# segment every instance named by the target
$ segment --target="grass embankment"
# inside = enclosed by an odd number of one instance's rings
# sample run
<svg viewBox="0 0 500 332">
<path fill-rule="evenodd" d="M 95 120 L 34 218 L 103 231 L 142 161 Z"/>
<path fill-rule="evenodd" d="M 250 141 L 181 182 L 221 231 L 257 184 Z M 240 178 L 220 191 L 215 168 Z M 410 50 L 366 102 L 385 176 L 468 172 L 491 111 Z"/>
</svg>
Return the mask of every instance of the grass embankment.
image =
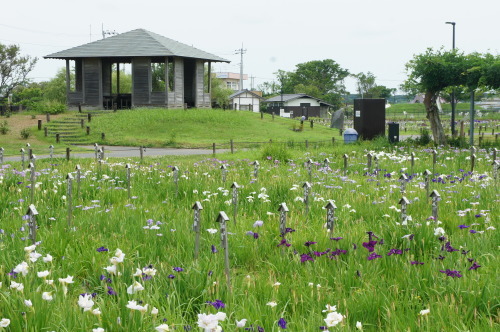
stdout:
<svg viewBox="0 0 500 332">
<path fill-rule="evenodd" d="M 237 144 L 243 142 L 267 142 L 271 139 L 275 141 L 317 141 L 330 140 L 334 136 L 339 135 L 339 131 L 317 125 L 311 128 L 309 122 L 304 122 L 303 131 L 293 131 L 300 128 L 300 121 L 287 119 L 265 114 L 262 120 L 260 114 L 246 111 L 225 111 L 216 109 L 206 110 L 199 109 L 181 110 L 150 109 L 121 110 L 117 113 L 103 115 L 92 120 L 91 124 L 92 137 L 101 144 L 134 146 L 177 147 L 209 147 L 213 143 L 228 144 L 231 139 Z M 106 141 L 101 141 L 101 133 L 106 133 Z"/>
</svg>

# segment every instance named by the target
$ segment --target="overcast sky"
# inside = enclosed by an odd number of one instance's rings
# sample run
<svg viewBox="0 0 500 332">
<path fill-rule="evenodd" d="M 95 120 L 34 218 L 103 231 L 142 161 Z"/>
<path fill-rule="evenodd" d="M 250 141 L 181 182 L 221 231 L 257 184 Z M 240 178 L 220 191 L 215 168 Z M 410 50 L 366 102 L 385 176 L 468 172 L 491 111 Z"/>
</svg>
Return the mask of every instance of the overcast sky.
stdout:
<svg viewBox="0 0 500 332">
<path fill-rule="evenodd" d="M 446 21 L 456 21 L 456 47 L 465 52 L 481 52 L 500 53 L 500 0 L 424 0 L 416 1 L 394 0 L 263 0 L 244 1 L 232 0 L 123 0 L 119 1 L 97 0 L 26 0 L 22 1 L 4 1 L 1 7 L 0 42 L 4 44 L 19 44 L 23 53 L 40 59 L 30 77 L 37 82 L 53 78 L 58 69 L 66 66 L 63 60 L 43 59 L 43 56 L 102 38 L 102 28 L 120 33 L 142 28 L 230 60 L 230 64 L 213 64 L 215 71 L 239 72 L 240 56 L 234 52 L 242 47 L 247 50 L 243 57 L 244 73 L 254 77 L 254 87 L 263 82 L 275 80 L 275 72 L 280 69 L 292 72 L 297 64 L 315 60 L 332 59 L 352 73 L 371 72 L 377 77 L 376 83 L 395 89 L 406 79 L 404 65 L 414 54 L 423 53 L 427 47 L 452 49 L 452 25 L 445 25 Z M 349 91 L 355 93 L 354 80 L 347 80 L 346 84 Z M 243 86 L 250 89 L 250 79 Z"/>
</svg>

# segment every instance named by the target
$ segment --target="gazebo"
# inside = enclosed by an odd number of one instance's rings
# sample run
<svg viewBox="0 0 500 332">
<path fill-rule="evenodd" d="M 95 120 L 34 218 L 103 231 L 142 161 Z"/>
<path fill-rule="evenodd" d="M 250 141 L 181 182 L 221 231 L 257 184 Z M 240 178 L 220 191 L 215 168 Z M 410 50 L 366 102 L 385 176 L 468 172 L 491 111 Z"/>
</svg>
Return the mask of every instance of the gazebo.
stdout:
<svg viewBox="0 0 500 332">
<path fill-rule="evenodd" d="M 204 108 L 211 107 L 210 89 L 211 69 L 211 62 L 230 62 L 225 59 L 143 29 L 138 29 L 48 55 L 43 58 L 50 59 L 66 59 L 66 82 L 67 102 L 69 106 L 79 106 L 90 109 L 98 109 L 115 107 L 124 108 L 145 106 L 173 108 L 191 107 Z M 131 64 L 131 88 L 127 91 L 120 91 L 120 74 L 124 64 Z"/>
</svg>

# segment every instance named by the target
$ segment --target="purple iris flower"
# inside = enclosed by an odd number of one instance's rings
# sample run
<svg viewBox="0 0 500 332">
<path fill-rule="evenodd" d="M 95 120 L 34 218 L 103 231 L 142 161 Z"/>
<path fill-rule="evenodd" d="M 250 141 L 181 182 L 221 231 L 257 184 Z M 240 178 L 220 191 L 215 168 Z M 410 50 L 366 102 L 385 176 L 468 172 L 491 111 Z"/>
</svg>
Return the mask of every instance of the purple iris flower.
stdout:
<svg viewBox="0 0 500 332">
<path fill-rule="evenodd" d="M 387 254 L 387 256 L 390 256 L 394 254 L 402 254 L 403 252 L 402 250 L 398 249 L 391 249 Z"/>
<path fill-rule="evenodd" d="M 286 329 L 287 327 L 287 323 L 284 318 L 280 318 L 278 322 L 278 326 L 283 329 Z"/>
<path fill-rule="evenodd" d="M 307 261 L 314 261 L 314 258 L 307 254 L 302 254 L 301 257 L 301 263 L 305 263 Z"/>
<path fill-rule="evenodd" d="M 218 252 L 218 250 L 217 250 L 215 245 L 212 245 L 211 248 L 212 253 L 214 253 L 214 254 Z"/>
<path fill-rule="evenodd" d="M 480 265 L 476 262 L 474 261 L 472 265 L 468 270 L 475 270 L 481 267 L 481 265 Z"/>
<path fill-rule="evenodd" d="M 108 249 L 103 246 L 98 248 L 97 247 L 97 252 L 107 252 L 110 250 Z"/>
<path fill-rule="evenodd" d="M 288 243 L 286 239 L 282 239 L 284 240 L 281 240 L 280 244 L 278 244 L 278 247 L 283 246 L 290 247 L 291 245 L 292 244 Z"/>
<path fill-rule="evenodd" d="M 377 254 L 376 252 L 372 252 L 367 258 L 367 260 L 373 260 L 379 258 L 383 257 L 382 256 Z"/>
<path fill-rule="evenodd" d="M 172 274 L 171 274 L 169 275 L 168 276 L 169 279 L 173 279 L 176 277 Z"/>
<path fill-rule="evenodd" d="M 334 238 L 330 238 L 330 240 L 338 241 L 344 238 L 342 237 L 336 237 Z"/>
<path fill-rule="evenodd" d="M 471 226 L 465 225 L 459 225 L 458 228 L 463 229 L 470 227 Z"/>
<path fill-rule="evenodd" d="M 442 249 L 440 250 L 450 252 L 459 251 L 459 249 L 456 249 L 452 247 L 449 241 L 442 247 Z"/>
<path fill-rule="evenodd" d="M 117 295 L 116 291 L 111 287 L 109 286 L 106 288 L 108 288 L 108 292 L 107 290 L 108 295 Z"/>
<path fill-rule="evenodd" d="M 225 308 L 225 305 L 221 300 L 217 299 L 213 302 L 209 301 L 208 301 L 205 303 L 212 305 L 215 309 L 219 310 L 217 309 Z"/>
<path fill-rule="evenodd" d="M 445 274 L 450 277 L 455 278 L 459 278 L 463 276 L 460 273 L 460 271 L 447 269 L 445 270 L 440 270 L 440 272 Z"/>
<path fill-rule="evenodd" d="M 318 242 L 308 241 L 303 244 L 308 247 L 312 245 L 317 243 Z"/>
<path fill-rule="evenodd" d="M 411 265 L 422 265 L 425 263 L 416 261 L 411 261 Z"/>
<path fill-rule="evenodd" d="M 184 271 L 184 269 L 180 267 L 175 267 L 172 269 L 176 272 L 180 272 Z"/>
<path fill-rule="evenodd" d="M 364 247 L 370 252 L 374 252 L 374 248 L 377 243 L 377 241 L 373 241 L 371 240 L 368 242 L 363 242 L 363 247 Z"/>
</svg>

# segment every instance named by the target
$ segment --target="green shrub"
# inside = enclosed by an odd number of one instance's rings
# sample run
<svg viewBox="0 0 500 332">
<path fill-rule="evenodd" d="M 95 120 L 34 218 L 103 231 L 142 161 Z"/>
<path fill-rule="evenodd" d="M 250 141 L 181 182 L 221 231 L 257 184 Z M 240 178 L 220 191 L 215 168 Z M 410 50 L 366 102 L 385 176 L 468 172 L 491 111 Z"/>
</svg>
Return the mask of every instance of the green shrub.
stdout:
<svg viewBox="0 0 500 332">
<path fill-rule="evenodd" d="M 421 135 L 415 140 L 416 142 L 416 144 L 423 146 L 428 145 L 432 140 L 432 138 L 428 129 L 422 129 L 421 131 Z"/>
<path fill-rule="evenodd" d="M 57 114 L 64 113 L 67 109 L 67 105 L 58 101 L 50 100 L 43 100 L 32 104 L 30 110 L 43 114 Z"/>
<path fill-rule="evenodd" d="M 10 129 L 6 120 L 4 120 L 4 121 L 0 123 L 0 134 L 5 135 L 10 131 Z"/>
<path fill-rule="evenodd" d="M 292 158 L 291 154 L 287 150 L 285 145 L 284 144 L 274 143 L 271 143 L 267 144 L 262 148 L 261 157 L 264 160 L 277 160 L 281 162 L 285 162 Z"/>
<path fill-rule="evenodd" d="M 457 137 L 451 137 L 447 138 L 447 142 L 449 146 L 455 147 L 464 148 L 468 146 L 468 141 L 465 137 L 459 136 L 455 136 Z"/>
<path fill-rule="evenodd" d="M 28 139 L 31 135 L 31 130 L 29 128 L 26 128 L 22 129 L 20 133 L 21 137 L 21 138 L 26 139 Z"/>
</svg>

